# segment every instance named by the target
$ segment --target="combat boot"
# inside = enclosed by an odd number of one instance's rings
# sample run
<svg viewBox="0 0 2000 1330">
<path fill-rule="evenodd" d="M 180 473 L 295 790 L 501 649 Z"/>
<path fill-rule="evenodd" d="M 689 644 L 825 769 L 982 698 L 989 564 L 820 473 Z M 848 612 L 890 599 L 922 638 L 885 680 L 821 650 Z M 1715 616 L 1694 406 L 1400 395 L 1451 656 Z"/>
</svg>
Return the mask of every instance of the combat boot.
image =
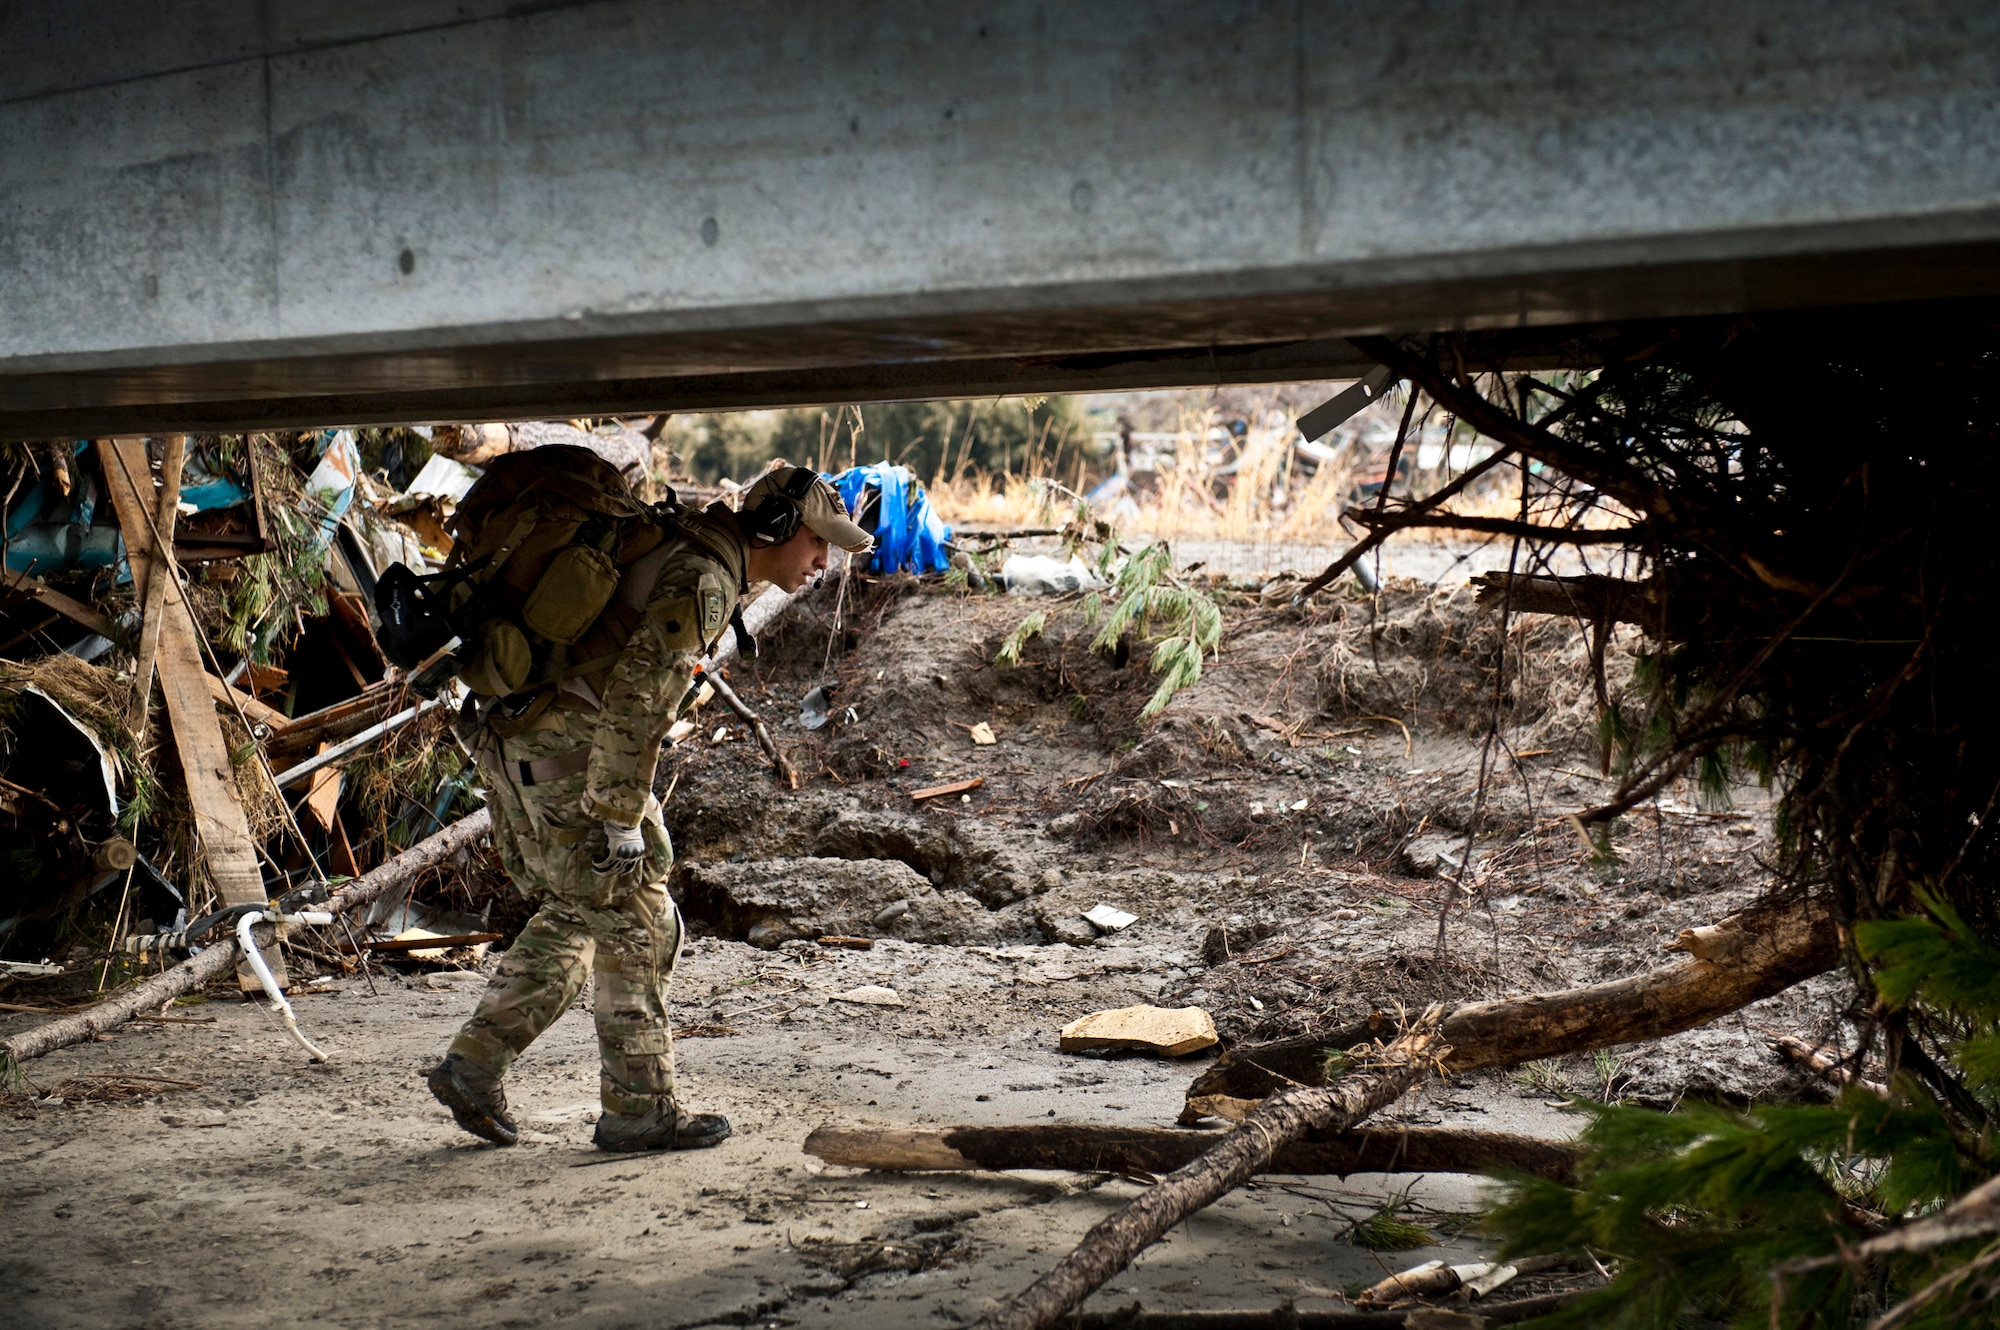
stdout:
<svg viewBox="0 0 2000 1330">
<path fill-rule="evenodd" d="M 500 1079 L 459 1053 L 451 1053 L 427 1074 L 427 1082 L 434 1096 L 449 1109 L 458 1125 L 467 1131 L 499 1145 L 508 1146 L 516 1144 L 519 1138 L 518 1126 L 511 1118 Z"/>
<path fill-rule="evenodd" d="M 626 1116 L 605 1112 L 597 1122 L 593 1141 L 598 1149 L 611 1152 L 700 1149 L 718 1145 L 733 1133 L 728 1119 L 716 1114 L 682 1114 L 670 1102 L 640 1116 Z"/>
</svg>

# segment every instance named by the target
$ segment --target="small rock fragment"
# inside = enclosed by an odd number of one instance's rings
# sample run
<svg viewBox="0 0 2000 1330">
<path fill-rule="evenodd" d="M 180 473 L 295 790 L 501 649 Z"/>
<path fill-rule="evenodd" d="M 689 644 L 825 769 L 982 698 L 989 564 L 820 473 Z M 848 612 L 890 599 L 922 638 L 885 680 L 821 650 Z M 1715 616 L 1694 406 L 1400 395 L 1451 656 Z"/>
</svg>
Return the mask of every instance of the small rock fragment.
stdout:
<svg viewBox="0 0 2000 1330">
<path fill-rule="evenodd" d="M 1213 1019 L 1206 1010 L 1195 1007 L 1168 1009 L 1142 1005 L 1093 1013 L 1061 1028 L 1059 1050 L 1066 1053 L 1112 1049 L 1137 1049 L 1175 1058 L 1219 1043 Z"/>
<path fill-rule="evenodd" d="M 970 737 L 975 746 L 989 746 L 997 743 L 997 738 L 989 723 L 985 722 L 979 722 L 970 728 Z"/>
</svg>

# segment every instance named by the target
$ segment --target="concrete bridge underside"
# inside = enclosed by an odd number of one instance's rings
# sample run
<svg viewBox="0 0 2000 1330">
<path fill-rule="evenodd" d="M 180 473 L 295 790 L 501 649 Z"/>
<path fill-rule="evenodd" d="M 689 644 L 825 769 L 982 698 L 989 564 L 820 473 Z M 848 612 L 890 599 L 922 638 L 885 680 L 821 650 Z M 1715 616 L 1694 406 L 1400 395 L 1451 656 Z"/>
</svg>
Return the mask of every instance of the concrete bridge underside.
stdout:
<svg viewBox="0 0 2000 1330">
<path fill-rule="evenodd" d="M 0 0 L 0 437 L 685 409 L 1353 376 L 1363 365 L 1343 338 L 1363 332 L 1541 329 L 1515 350 L 1545 357 L 1566 331 L 1610 319 L 2000 294 L 2000 6 L 1975 0 L 1885 5 L 1839 0 L 1411 3 L 875 3 L 426 0 L 191 0 L 156 11 L 115 0 Z"/>
</svg>

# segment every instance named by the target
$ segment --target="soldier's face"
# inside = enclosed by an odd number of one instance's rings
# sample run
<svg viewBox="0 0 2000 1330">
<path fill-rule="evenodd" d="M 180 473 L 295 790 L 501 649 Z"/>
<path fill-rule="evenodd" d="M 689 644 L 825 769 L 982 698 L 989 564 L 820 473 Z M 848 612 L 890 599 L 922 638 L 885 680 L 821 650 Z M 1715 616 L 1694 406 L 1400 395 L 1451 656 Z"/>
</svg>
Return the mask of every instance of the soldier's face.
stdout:
<svg viewBox="0 0 2000 1330">
<path fill-rule="evenodd" d="M 790 539 L 780 544 L 753 550 L 751 574 L 778 586 L 787 593 L 796 593 L 828 565 L 829 547 L 827 540 L 802 525 Z"/>
</svg>

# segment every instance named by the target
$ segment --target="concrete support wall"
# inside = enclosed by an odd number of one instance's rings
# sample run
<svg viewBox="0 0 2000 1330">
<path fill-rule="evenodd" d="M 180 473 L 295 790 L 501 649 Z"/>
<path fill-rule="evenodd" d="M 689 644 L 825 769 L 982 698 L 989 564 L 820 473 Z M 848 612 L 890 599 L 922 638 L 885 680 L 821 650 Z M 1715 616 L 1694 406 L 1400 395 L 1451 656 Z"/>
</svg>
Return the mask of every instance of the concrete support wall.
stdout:
<svg viewBox="0 0 2000 1330">
<path fill-rule="evenodd" d="M 1272 345 L 1448 325 L 1497 326 L 2000 290 L 2000 6 L 1967 0 L 1893 6 L 1808 0 L 1493 3 L 945 2 L 544 3 L 203 0 L 149 7 L 111 0 L 13 1 L 0 20 L 0 435 L 133 425 L 472 414 L 480 409 L 708 405 L 1219 376 L 1313 356 Z"/>
</svg>

